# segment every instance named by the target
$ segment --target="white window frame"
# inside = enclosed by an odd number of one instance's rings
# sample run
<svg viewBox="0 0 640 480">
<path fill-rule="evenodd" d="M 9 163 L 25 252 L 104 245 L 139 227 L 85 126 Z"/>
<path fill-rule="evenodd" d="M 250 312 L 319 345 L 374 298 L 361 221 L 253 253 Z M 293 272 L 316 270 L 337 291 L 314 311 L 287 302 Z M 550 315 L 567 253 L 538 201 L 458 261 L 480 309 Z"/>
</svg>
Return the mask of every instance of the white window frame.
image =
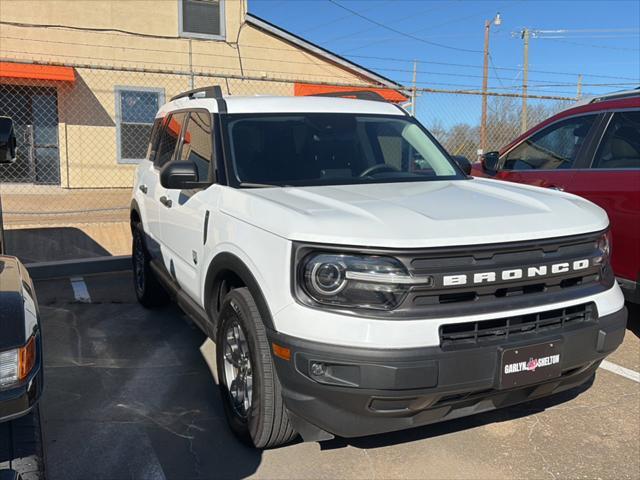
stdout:
<svg viewBox="0 0 640 480">
<path fill-rule="evenodd" d="M 178 6 L 178 10 L 179 36 L 186 38 L 195 38 L 211 40 L 217 40 L 226 41 L 226 17 L 225 13 L 226 9 L 225 6 L 226 0 L 219 0 L 220 4 L 220 34 L 218 35 L 187 32 L 183 30 L 183 0 L 177 0 Z"/>
<path fill-rule="evenodd" d="M 122 157 L 121 131 L 122 120 L 121 99 L 121 92 L 152 92 L 158 94 L 158 101 L 159 109 L 165 102 L 165 92 L 164 88 L 150 87 L 126 86 L 114 86 L 115 108 L 116 137 L 117 151 L 117 164 L 139 164 L 144 158 L 135 159 L 125 158 Z M 149 139 L 144 139 L 147 144 Z M 149 125 L 153 125 L 153 119 Z M 133 122 L 123 122 L 128 124 Z"/>
</svg>

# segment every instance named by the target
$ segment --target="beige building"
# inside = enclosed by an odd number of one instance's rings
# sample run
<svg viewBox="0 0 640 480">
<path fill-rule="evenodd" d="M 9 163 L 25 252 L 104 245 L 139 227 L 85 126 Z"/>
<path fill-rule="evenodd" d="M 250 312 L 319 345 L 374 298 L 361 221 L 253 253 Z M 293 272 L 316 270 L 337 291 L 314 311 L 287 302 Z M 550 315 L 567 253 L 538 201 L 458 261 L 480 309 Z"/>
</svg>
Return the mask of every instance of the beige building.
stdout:
<svg viewBox="0 0 640 480">
<path fill-rule="evenodd" d="M 20 185 L 47 184 L 68 189 L 129 188 L 134 166 L 146 152 L 147 135 L 157 107 L 177 93 L 204 85 L 219 84 L 228 95 L 266 94 L 299 95 L 354 89 L 356 85 L 377 86 L 380 94 L 393 101 L 406 100 L 398 91 L 400 85 L 248 13 L 246 0 L 1 0 L 0 5 L 0 114 L 14 117 L 20 145 L 17 163 L 0 167 L 0 181 Z"/>
</svg>

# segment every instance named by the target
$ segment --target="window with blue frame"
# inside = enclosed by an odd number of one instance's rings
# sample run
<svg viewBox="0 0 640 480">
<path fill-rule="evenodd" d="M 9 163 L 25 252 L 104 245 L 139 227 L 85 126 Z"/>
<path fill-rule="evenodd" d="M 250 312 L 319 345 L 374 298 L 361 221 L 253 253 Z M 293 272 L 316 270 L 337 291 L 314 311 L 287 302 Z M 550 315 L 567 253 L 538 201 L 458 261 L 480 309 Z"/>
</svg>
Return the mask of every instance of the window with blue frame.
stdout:
<svg viewBox="0 0 640 480">
<path fill-rule="evenodd" d="M 164 102 L 164 89 L 137 87 L 116 87 L 116 119 L 118 163 L 137 163 L 146 157 L 149 139 L 155 116 L 159 108 Z"/>
</svg>

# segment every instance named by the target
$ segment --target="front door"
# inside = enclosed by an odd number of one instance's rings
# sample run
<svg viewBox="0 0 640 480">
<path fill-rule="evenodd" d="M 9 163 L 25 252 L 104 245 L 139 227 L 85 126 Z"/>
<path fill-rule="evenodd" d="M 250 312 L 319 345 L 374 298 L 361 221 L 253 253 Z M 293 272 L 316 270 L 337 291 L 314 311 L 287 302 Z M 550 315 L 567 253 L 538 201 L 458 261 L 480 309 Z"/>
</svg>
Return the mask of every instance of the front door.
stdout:
<svg viewBox="0 0 640 480">
<path fill-rule="evenodd" d="M 575 173 L 576 162 L 585 146 L 585 140 L 596 123 L 597 114 L 592 114 L 571 118 L 557 122 L 541 130 L 523 141 L 504 155 L 501 160 L 501 167 L 495 178 L 521 183 L 560 190 L 567 190 Z"/>
<path fill-rule="evenodd" d="M 160 217 L 163 252 L 166 267 L 178 282 L 183 290 L 193 298 L 198 299 L 201 292 L 201 279 L 204 245 L 206 241 L 205 231 L 212 220 L 210 211 L 215 202 L 217 189 L 213 186 L 207 189 L 180 190 L 176 189 L 164 189 L 165 200 L 160 208 Z M 182 136 L 182 142 L 177 152 L 176 160 L 192 162 L 197 168 L 199 181 L 206 182 L 211 178 L 212 144 L 212 133 L 211 114 L 207 111 L 197 111 L 191 112 Z"/>
<path fill-rule="evenodd" d="M 15 85 L 0 85 L 0 116 L 7 116 L 13 119 L 18 142 L 18 146 L 15 163 L 0 166 L 0 182 L 7 182 L 45 184 L 54 185 L 60 185 L 60 166 L 58 136 L 58 122 L 57 91 L 55 87 L 30 87 Z"/>
</svg>

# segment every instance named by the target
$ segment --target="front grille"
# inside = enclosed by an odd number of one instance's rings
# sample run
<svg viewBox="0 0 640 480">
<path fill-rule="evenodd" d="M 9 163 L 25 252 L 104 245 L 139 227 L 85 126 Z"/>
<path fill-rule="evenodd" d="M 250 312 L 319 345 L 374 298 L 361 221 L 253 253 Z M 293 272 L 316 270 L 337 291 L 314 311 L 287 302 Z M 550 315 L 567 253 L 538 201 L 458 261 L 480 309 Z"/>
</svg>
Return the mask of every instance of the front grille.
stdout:
<svg viewBox="0 0 640 480">
<path fill-rule="evenodd" d="M 492 320 L 443 325 L 440 329 L 440 343 L 442 347 L 478 345 L 527 337 L 551 331 L 560 331 L 569 326 L 592 321 L 596 319 L 595 304 L 591 303 L 564 308 Z"/>
<path fill-rule="evenodd" d="M 537 305 L 556 303 L 596 294 L 612 287 L 615 278 L 608 262 L 602 262 L 603 254 L 598 243 L 601 232 L 569 237 L 499 244 L 441 248 L 412 252 L 404 252 L 396 256 L 401 259 L 414 277 L 430 277 L 434 280 L 430 286 L 416 286 L 410 290 L 396 314 L 400 317 L 404 314 L 425 318 L 441 318 L 451 315 L 459 316 L 481 313 L 494 313 Z M 589 265 L 583 269 L 568 268 L 555 273 L 550 270 L 553 265 L 572 265 L 586 261 Z M 443 279 L 452 276 L 463 276 L 465 281 L 448 285 Z M 491 281 L 475 280 L 476 273 L 481 278 L 489 272 L 495 276 Z M 515 278 L 503 277 L 504 273 L 519 271 L 519 276 Z M 546 268 L 544 275 L 529 274 L 539 268 Z"/>
</svg>

